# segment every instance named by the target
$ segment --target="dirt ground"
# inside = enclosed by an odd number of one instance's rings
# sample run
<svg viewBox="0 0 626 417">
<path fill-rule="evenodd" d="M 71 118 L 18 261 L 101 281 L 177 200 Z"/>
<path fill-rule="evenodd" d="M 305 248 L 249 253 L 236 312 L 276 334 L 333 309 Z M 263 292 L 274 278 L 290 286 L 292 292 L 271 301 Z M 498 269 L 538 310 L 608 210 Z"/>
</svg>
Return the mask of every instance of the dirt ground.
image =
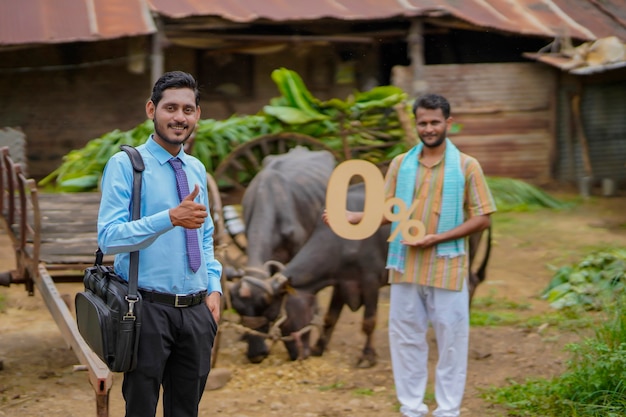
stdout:
<svg viewBox="0 0 626 417">
<path fill-rule="evenodd" d="M 248 364 L 244 356 L 245 346 L 234 328 L 224 325 L 216 369 L 230 373 L 231 378 L 224 387 L 206 392 L 200 407 L 202 416 L 265 417 L 275 416 L 316 417 L 362 416 L 367 417 L 399 416 L 389 358 L 387 332 L 388 287 L 381 291 L 376 339 L 378 365 L 368 369 L 356 369 L 354 365 L 364 340 L 360 330 L 361 312 L 344 311 L 337 329 L 324 356 L 290 363 L 282 346 L 275 345 L 269 358 L 259 365 Z M 548 265 L 560 266 L 577 262 L 590 250 L 610 246 L 626 246 L 626 196 L 609 198 L 592 197 L 568 211 L 543 210 L 523 213 L 499 213 L 494 216 L 494 245 L 486 281 L 478 288 L 473 309 L 478 312 L 489 312 L 494 305 L 525 320 L 552 311 L 538 295 L 553 275 Z M 95 414 L 94 394 L 85 372 L 73 370 L 78 361 L 64 341 L 40 296 L 29 297 L 22 286 L 14 285 L 9 288 L 0 288 L 0 298 L 5 300 L 0 318 L 0 417 L 81 417 Z M 506 411 L 487 402 L 479 396 L 486 387 L 506 385 L 511 379 L 520 382 L 529 377 L 550 377 L 563 371 L 568 354 L 562 350 L 566 343 L 581 340 L 581 334 L 539 324 L 532 326 L 516 324 L 490 327 L 471 327 L 469 371 L 462 416 L 504 416 Z M 123 416 L 123 405 L 120 390 L 122 376 L 116 373 L 110 396 L 110 416 Z M 0 231 L 0 272 L 14 268 L 12 252 L 5 231 Z M 80 288 L 79 284 L 58 284 L 59 292 L 71 295 Z M 430 362 L 433 368 L 436 361 L 435 340 L 431 337 Z M 432 410 L 434 406 L 432 383 L 427 391 Z M 232 315 L 226 314 L 226 319 L 237 320 Z M 511 308 L 512 304 L 528 308 Z"/>
</svg>

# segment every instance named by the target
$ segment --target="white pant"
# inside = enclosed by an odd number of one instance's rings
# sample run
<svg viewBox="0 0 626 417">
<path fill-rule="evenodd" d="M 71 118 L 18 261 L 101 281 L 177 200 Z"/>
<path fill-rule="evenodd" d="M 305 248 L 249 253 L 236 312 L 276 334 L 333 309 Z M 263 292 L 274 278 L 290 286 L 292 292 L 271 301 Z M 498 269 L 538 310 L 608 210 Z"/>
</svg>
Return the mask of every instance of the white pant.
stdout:
<svg viewBox="0 0 626 417">
<path fill-rule="evenodd" d="M 389 332 L 390 350 L 397 397 L 401 405 L 400 411 L 407 417 L 424 417 L 429 412 L 424 400 L 428 376 L 428 353 L 427 330 L 430 321 L 435 332 L 439 357 L 435 373 L 435 398 L 438 406 L 432 415 L 436 417 L 455 417 L 459 416 L 466 381 L 469 337 L 469 296 L 466 282 L 460 292 L 412 284 L 392 284 L 390 288 Z"/>
</svg>

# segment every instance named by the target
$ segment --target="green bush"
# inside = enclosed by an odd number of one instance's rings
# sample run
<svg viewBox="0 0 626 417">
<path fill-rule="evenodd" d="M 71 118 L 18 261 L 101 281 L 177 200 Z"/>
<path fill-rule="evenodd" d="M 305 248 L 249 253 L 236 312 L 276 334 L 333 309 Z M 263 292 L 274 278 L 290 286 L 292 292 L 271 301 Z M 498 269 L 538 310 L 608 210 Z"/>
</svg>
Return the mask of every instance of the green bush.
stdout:
<svg viewBox="0 0 626 417">
<path fill-rule="evenodd" d="M 493 403 L 505 405 L 510 416 L 576 417 L 616 417 L 626 415 L 626 297 L 620 296 L 614 304 L 606 306 L 606 319 L 595 332 L 595 337 L 587 339 L 578 344 L 569 344 L 566 348 L 572 355 L 563 374 L 552 379 L 533 379 L 521 384 L 513 382 L 510 386 L 490 389 L 484 393 L 484 397 Z"/>
<path fill-rule="evenodd" d="M 623 293 L 626 285 L 626 250 L 622 248 L 610 248 L 594 252 L 585 257 L 581 262 L 573 266 L 565 266 L 557 269 L 553 277 L 542 294 L 543 298 L 549 301 L 551 306 L 556 309 L 579 306 L 589 310 L 601 310 L 605 304 L 614 302 L 615 296 Z"/>
</svg>

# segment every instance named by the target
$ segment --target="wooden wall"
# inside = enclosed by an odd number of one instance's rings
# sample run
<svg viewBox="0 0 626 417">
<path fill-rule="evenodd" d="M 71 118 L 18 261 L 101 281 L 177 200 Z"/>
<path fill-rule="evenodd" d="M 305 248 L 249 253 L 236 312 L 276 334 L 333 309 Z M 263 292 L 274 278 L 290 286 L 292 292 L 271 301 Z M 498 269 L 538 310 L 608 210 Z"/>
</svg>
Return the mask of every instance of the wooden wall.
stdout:
<svg viewBox="0 0 626 417">
<path fill-rule="evenodd" d="M 130 73 L 123 60 L 108 58 L 122 56 L 127 46 L 124 40 L 94 43 L 88 50 L 79 45 L 74 49 L 47 46 L 37 50 L 0 54 L 16 62 L 4 61 L 0 67 L 29 67 L 21 71 L 9 71 L 0 78 L 0 97 L 4 110 L 0 115 L 0 127 L 21 128 L 26 135 L 29 171 L 38 180 L 60 165 L 65 154 L 114 129 L 126 130 L 134 127 L 145 120 L 145 103 L 151 88 L 149 70 L 139 74 Z M 550 180 L 555 136 L 553 132 L 555 85 L 554 70 L 537 63 L 495 63 L 491 64 L 425 65 L 425 79 L 430 91 L 441 93 L 450 99 L 455 120 L 462 125 L 461 132 L 451 137 L 463 151 L 478 158 L 487 174 L 520 178 L 539 183 Z M 335 69 L 323 67 L 336 65 L 336 54 L 327 47 L 318 46 L 306 51 L 287 50 L 279 53 L 255 57 L 254 69 L 255 91 L 252 97 L 234 99 L 226 106 L 222 100 L 206 99 L 202 101 L 202 117 L 221 119 L 236 114 L 254 114 L 279 93 L 270 76 L 271 70 L 283 66 L 299 71 L 308 84 L 321 71 L 332 74 Z M 165 70 L 180 69 L 194 73 L 198 69 L 195 50 L 171 47 L 165 50 Z M 345 98 L 359 85 L 355 84 L 337 84 L 330 80 L 327 86 L 311 87 L 312 93 L 321 100 L 333 97 Z M 378 55 L 375 50 L 358 57 L 356 72 L 361 80 L 373 75 L 364 73 L 364 69 L 375 70 Z M 84 59 L 103 64 L 84 68 L 78 64 Z M 401 72 L 410 73 L 406 67 L 395 67 Z"/>
<path fill-rule="evenodd" d="M 448 135 L 462 151 L 475 157 L 480 161 L 486 175 L 519 178 L 538 184 L 551 181 L 555 146 L 554 122 L 556 77 L 553 70 L 540 64 L 530 63 L 493 63 L 489 64 L 432 65 L 424 66 L 424 75 L 428 91 L 446 96 L 450 101 L 455 122 L 460 123 L 460 132 Z"/>
</svg>

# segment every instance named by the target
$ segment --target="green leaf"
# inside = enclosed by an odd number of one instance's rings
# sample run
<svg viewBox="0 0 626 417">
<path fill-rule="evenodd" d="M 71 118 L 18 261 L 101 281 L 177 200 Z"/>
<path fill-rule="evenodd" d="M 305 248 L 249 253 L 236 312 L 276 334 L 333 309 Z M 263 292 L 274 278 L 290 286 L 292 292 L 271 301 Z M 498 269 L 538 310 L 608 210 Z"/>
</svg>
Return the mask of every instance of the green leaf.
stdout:
<svg viewBox="0 0 626 417">
<path fill-rule="evenodd" d="M 64 191 L 72 192 L 81 191 L 88 191 L 97 188 L 98 183 L 100 175 L 95 174 L 93 175 L 86 175 L 81 177 L 70 179 L 63 181 L 59 184 L 60 188 Z"/>
<path fill-rule="evenodd" d="M 553 302 L 569 293 L 572 287 L 572 285 L 568 282 L 566 282 L 553 288 L 546 293 L 543 298 L 550 302 Z"/>
<path fill-rule="evenodd" d="M 406 98 L 406 94 L 401 88 L 394 86 L 389 85 L 387 86 L 379 86 L 375 87 L 368 91 L 355 94 L 355 102 L 360 103 L 366 102 L 373 101 L 385 100 L 391 97 L 398 98 L 402 98 L 398 101 L 402 101 Z"/>
<path fill-rule="evenodd" d="M 579 305 L 579 297 L 576 293 L 570 292 L 564 294 L 560 297 L 558 297 L 555 301 L 550 304 L 552 308 L 558 309 L 562 309 L 567 307 L 571 307 Z"/>
<path fill-rule="evenodd" d="M 308 123 L 313 121 L 322 120 L 326 118 L 325 116 L 320 117 L 314 116 L 299 109 L 291 107 L 281 106 L 271 106 L 267 105 L 263 107 L 263 111 L 267 114 L 275 117 L 285 123 L 290 124 L 303 124 Z"/>
</svg>

